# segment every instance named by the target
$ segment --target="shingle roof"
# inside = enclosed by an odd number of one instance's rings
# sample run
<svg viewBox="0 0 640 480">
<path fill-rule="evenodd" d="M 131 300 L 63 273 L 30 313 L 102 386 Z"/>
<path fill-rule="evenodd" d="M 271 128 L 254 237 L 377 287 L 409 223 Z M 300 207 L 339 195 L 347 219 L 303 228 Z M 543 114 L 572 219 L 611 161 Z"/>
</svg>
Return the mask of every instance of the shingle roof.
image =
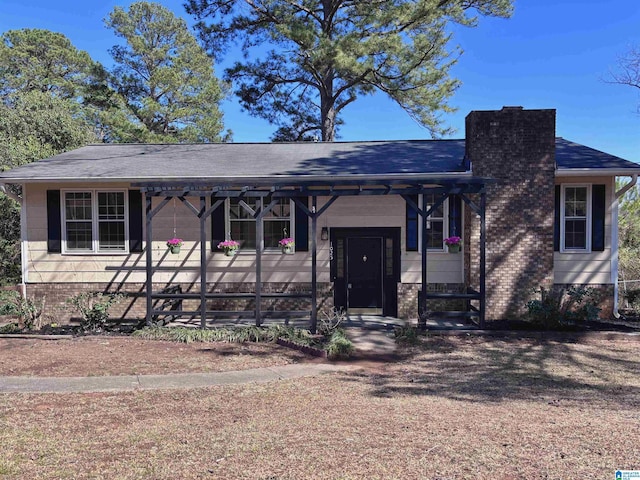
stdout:
<svg viewBox="0 0 640 480">
<path fill-rule="evenodd" d="M 202 180 L 229 177 L 265 178 L 283 176 L 323 176 L 428 174 L 448 172 L 463 172 L 464 140 L 418 141 L 303 143 L 259 143 L 247 144 L 237 143 L 170 145 L 146 144 L 108 144 L 90 145 L 21 167 L 0 174 L 0 182 L 15 179 L 45 180 L 64 179 L 122 179 L 141 180 L 196 179 Z"/>
<path fill-rule="evenodd" d="M 290 177 L 296 178 L 369 176 L 379 178 L 386 176 L 454 174 L 464 175 L 465 140 L 433 140 L 317 143 L 233 143 L 176 145 L 172 144 L 100 144 L 87 146 L 5 172 L 0 172 L 0 182 L 83 181 L 138 181 L 197 180 L 204 181 L 229 178 L 264 179 Z M 617 174 L 621 171 L 633 171 L 640 174 L 640 165 L 558 137 L 556 141 L 556 161 L 559 170 L 569 173 L 596 169 L 604 174 Z"/>
<path fill-rule="evenodd" d="M 595 169 L 600 170 L 611 170 L 640 169 L 640 165 L 589 147 L 569 141 L 563 138 L 556 138 L 556 162 L 558 169 L 577 170 Z"/>
</svg>

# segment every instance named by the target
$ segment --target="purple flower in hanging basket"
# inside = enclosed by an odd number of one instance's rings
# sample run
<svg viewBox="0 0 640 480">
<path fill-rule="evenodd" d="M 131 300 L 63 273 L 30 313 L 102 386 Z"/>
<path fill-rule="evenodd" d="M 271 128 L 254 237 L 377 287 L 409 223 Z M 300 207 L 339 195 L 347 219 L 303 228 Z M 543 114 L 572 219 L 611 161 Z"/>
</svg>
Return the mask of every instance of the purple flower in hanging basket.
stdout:
<svg viewBox="0 0 640 480">
<path fill-rule="evenodd" d="M 461 237 L 457 236 L 452 236 L 444 239 L 444 243 L 449 246 L 460 245 L 461 245 Z"/>
<path fill-rule="evenodd" d="M 238 249 L 240 243 L 234 240 L 226 240 L 221 242 L 217 245 L 218 249 L 223 250 L 233 250 Z"/>
<path fill-rule="evenodd" d="M 279 242 L 278 241 L 280 247 L 287 247 L 287 246 L 291 247 L 295 245 L 294 239 L 290 237 L 289 237 L 281 239 Z"/>
<path fill-rule="evenodd" d="M 179 238 L 172 238 L 167 241 L 166 244 L 169 247 L 179 247 L 183 245 L 183 240 Z"/>
</svg>

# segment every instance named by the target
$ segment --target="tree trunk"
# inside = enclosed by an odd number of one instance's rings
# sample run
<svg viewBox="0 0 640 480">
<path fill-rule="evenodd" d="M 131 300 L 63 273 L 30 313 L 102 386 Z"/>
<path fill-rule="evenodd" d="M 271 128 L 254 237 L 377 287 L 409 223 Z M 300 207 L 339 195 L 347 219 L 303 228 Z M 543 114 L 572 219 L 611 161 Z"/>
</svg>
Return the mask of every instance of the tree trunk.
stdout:
<svg viewBox="0 0 640 480">
<path fill-rule="evenodd" d="M 335 104 L 335 100 L 333 97 L 333 86 L 335 75 L 332 65 L 328 63 L 323 77 L 320 92 L 321 132 L 322 142 L 331 142 L 335 141 L 335 123 L 336 119 Z M 332 36 L 334 26 L 332 19 L 333 6 L 335 0 L 322 0 L 323 10 L 322 33 L 330 39 Z"/>
<path fill-rule="evenodd" d="M 326 74 L 324 75 L 322 88 L 320 93 L 321 127 L 321 136 L 323 142 L 331 142 L 335 141 L 335 122 L 336 118 L 335 105 L 335 101 L 333 97 L 333 89 L 334 73 L 332 68 L 328 68 Z"/>
</svg>

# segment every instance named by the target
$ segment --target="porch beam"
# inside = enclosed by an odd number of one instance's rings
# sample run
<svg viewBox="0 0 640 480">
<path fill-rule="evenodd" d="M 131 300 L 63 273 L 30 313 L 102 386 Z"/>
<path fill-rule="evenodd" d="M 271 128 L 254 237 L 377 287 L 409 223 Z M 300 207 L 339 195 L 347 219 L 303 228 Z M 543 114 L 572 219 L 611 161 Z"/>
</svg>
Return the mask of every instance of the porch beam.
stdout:
<svg viewBox="0 0 640 480">
<path fill-rule="evenodd" d="M 365 196 L 415 194 L 429 193 L 438 194 L 446 194 L 479 193 L 482 189 L 482 185 L 444 186 L 434 186 L 412 185 L 405 186 L 397 185 L 373 185 L 354 188 L 339 189 L 335 186 L 325 185 L 325 188 L 305 186 L 291 190 L 278 188 L 258 190 L 259 186 L 248 186 L 232 189 L 228 188 L 220 189 L 215 188 L 207 189 L 198 189 L 186 191 L 182 189 L 147 190 L 140 189 L 150 196 L 175 197 L 195 197 L 206 196 L 220 198 L 254 197 L 261 198 L 269 196 L 273 198 L 289 198 L 307 196 L 351 196 L 358 195 Z"/>
<path fill-rule="evenodd" d="M 222 205 L 223 205 L 225 200 L 223 199 L 219 199 L 214 202 L 211 207 L 204 212 L 203 217 L 207 218 L 218 208 Z"/>
<path fill-rule="evenodd" d="M 308 208 L 299 198 L 293 197 L 294 202 L 305 214 L 307 216 L 311 218 L 320 216 L 337 200 L 337 196 L 333 196 L 318 210 L 313 211 Z M 314 205 L 313 209 L 317 209 L 317 197 L 313 197 Z"/>
<path fill-rule="evenodd" d="M 402 195 L 402 197 L 409 206 L 418 213 L 421 217 L 424 216 L 429 217 L 433 212 L 442 205 L 448 197 L 448 195 L 444 195 L 439 199 L 427 210 L 423 208 L 418 207 L 408 195 Z"/>
<path fill-rule="evenodd" d="M 470 199 L 465 195 L 461 193 L 460 195 L 463 200 L 476 214 L 481 215 L 482 209 L 482 207 L 477 205 Z M 483 190 L 480 192 L 482 193 L 485 191 Z"/>
<path fill-rule="evenodd" d="M 427 184 L 452 186 L 479 185 L 496 182 L 492 178 L 475 177 L 468 175 L 456 175 L 450 176 L 434 174 L 386 174 L 384 175 L 340 175 L 332 177 L 304 175 L 287 176 L 279 175 L 249 178 L 245 177 L 219 177 L 204 181 L 198 181 L 176 178 L 172 180 L 141 182 L 132 183 L 133 187 L 145 189 L 145 191 L 153 191 L 184 188 L 191 192 L 198 190 L 210 190 L 215 188 L 221 190 L 241 186 L 276 188 L 298 186 L 302 187 L 338 185 L 364 187 L 375 185 L 423 185 Z"/>
<path fill-rule="evenodd" d="M 151 217 L 152 218 L 164 208 L 171 200 L 171 198 L 166 198 L 161 201 L 161 202 L 156 208 L 148 212 L 147 215 Z M 144 196 L 149 199 L 152 198 L 147 195 Z"/>
<path fill-rule="evenodd" d="M 178 199 L 195 215 L 199 217 L 203 212 L 194 207 L 190 202 L 186 200 L 185 196 L 179 196 Z"/>
</svg>

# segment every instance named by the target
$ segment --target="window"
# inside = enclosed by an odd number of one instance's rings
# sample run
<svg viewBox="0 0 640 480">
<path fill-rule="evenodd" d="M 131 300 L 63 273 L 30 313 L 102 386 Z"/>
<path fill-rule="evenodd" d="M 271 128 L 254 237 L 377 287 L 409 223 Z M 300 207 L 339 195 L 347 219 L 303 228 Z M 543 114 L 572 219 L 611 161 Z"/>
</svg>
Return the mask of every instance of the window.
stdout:
<svg viewBox="0 0 640 480">
<path fill-rule="evenodd" d="M 562 250 L 571 251 L 589 251 L 591 247 L 590 243 L 591 235 L 591 197 L 590 186 L 580 185 L 564 185 L 562 191 L 562 209 L 561 213 L 562 217 L 561 223 L 562 227 Z"/>
<path fill-rule="evenodd" d="M 256 245 L 256 223 L 251 212 L 257 212 L 270 204 L 272 198 L 268 196 L 263 198 L 230 198 L 228 202 L 228 230 L 231 239 L 240 242 L 240 248 L 255 249 Z M 266 215 L 263 219 L 264 241 L 264 247 L 268 249 L 279 248 L 278 242 L 283 238 L 293 236 L 292 206 L 291 200 L 279 197 L 278 201 Z"/>
<path fill-rule="evenodd" d="M 425 232 L 428 250 L 444 250 L 444 239 L 449 235 L 449 199 L 446 199 L 442 204 L 431 213 L 427 220 L 427 228 Z M 406 212 L 406 247 L 407 251 L 420 251 L 422 234 L 421 230 L 422 224 L 421 216 L 412 208 L 407 203 Z M 416 205 L 420 207 L 424 204 L 427 210 L 440 199 L 440 195 L 430 194 L 426 194 L 419 197 L 417 195 L 412 198 Z"/>
<path fill-rule="evenodd" d="M 435 209 L 427 219 L 427 228 L 425 233 L 427 237 L 427 250 L 444 250 L 444 238 L 446 238 L 446 230 L 445 213 L 447 200 Z M 428 210 L 435 204 L 439 197 L 434 194 L 426 194 L 422 196 L 425 203 L 425 209 Z"/>
<path fill-rule="evenodd" d="M 127 253 L 127 197 L 124 191 L 105 191 L 89 190 L 87 191 L 62 191 L 62 197 L 63 207 L 62 211 L 63 219 L 63 244 L 65 253 Z"/>
</svg>

